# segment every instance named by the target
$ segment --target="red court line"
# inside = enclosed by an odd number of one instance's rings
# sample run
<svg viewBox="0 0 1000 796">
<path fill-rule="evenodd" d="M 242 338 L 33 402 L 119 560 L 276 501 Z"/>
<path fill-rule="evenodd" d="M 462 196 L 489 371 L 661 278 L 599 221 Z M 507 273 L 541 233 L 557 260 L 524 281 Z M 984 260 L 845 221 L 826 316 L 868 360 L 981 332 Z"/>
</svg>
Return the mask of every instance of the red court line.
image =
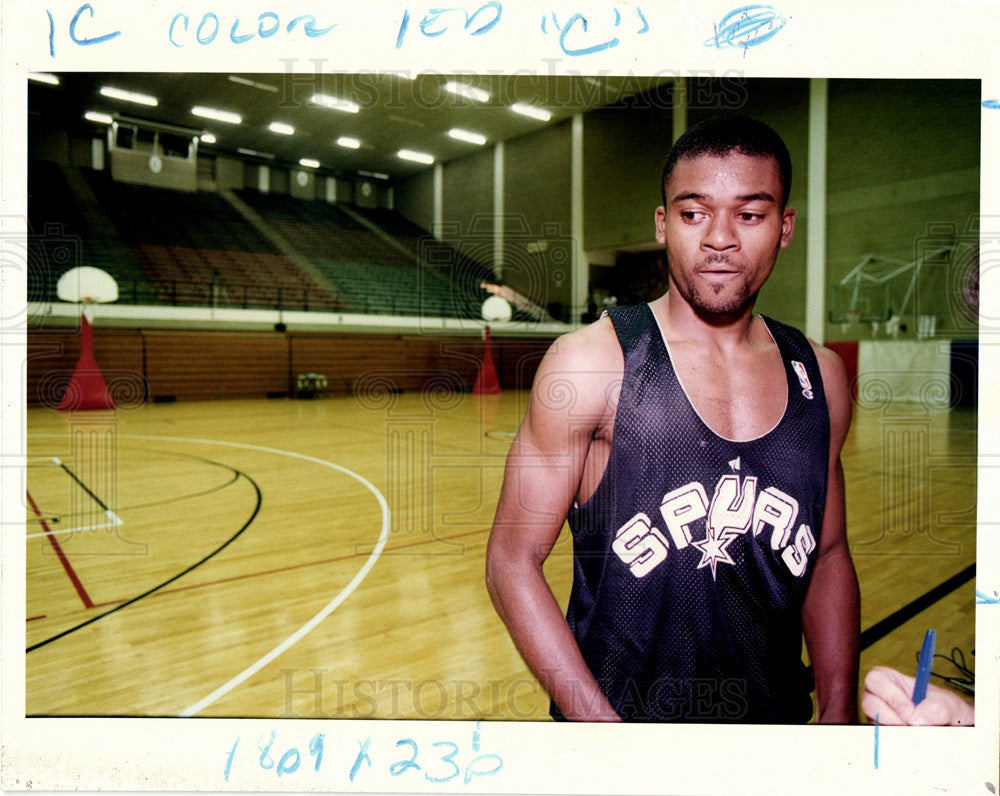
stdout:
<svg viewBox="0 0 1000 796">
<path fill-rule="evenodd" d="M 25 492 L 29 502 L 57 555 L 62 565 L 86 608 L 91 608 L 95 606 L 62 550 L 58 541 L 51 531 L 29 492 Z"/>
<path fill-rule="evenodd" d="M 38 616 L 30 617 L 26 619 L 26 622 L 34 621 L 36 620 L 40 620 L 46 618 L 46 615 L 40 615 Z"/>
<path fill-rule="evenodd" d="M 251 573 L 169 589 L 160 590 L 148 596 L 156 596 L 177 593 L 189 590 L 215 586 L 246 579 L 282 573 L 304 568 L 357 558 L 362 554 L 357 553 L 331 558 Z M 383 551 L 382 555 L 407 548 L 420 546 L 437 542 L 441 542 L 484 533 L 491 530 L 487 528 L 463 533 L 448 537 L 425 540 L 403 544 L 393 547 L 386 547 Z M 126 600 L 120 599 L 99 604 L 95 607 L 101 608 L 126 602 Z"/>
</svg>

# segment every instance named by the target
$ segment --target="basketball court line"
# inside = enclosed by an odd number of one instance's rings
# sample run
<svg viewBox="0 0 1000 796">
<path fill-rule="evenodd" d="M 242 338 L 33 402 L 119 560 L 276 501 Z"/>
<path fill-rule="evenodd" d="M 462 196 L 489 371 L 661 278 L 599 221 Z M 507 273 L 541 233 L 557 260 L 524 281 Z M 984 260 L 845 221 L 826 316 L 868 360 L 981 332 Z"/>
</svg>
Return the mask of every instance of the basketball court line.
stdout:
<svg viewBox="0 0 1000 796">
<path fill-rule="evenodd" d="M 288 456 L 332 468 L 356 480 L 371 492 L 378 502 L 382 512 L 382 525 L 377 542 L 365 563 L 350 582 L 322 609 L 305 624 L 270 651 L 210 694 L 181 712 L 179 717 L 189 717 L 198 713 L 231 691 L 294 645 L 337 609 L 352 593 L 374 567 L 387 541 L 390 524 L 390 513 L 387 501 L 378 489 L 364 477 L 344 467 L 325 460 L 299 453 L 245 443 L 193 438 L 140 435 L 120 435 L 118 439 L 177 442 L 197 444 L 218 445 Z M 248 527 L 259 511 L 261 500 L 261 491 L 253 480 L 244 474 L 257 491 L 257 505 L 250 519 L 236 534 L 218 549 L 188 569 L 156 587 L 102 614 L 28 648 L 29 652 L 51 642 L 123 608 L 155 592 L 186 574 L 232 542 Z"/>
<path fill-rule="evenodd" d="M 975 577 L 976 564 L 971 564 L 963 570 L 866 629 L 859 633 L 859 651 L 866 650 L 915 617 Z M 811 665 L 805 668 L 810 674 L 812 670 Z"/>
<path fill-rule="evenodd" d="M 104 510 L 109 522 L 105 524 L 88 525 L 40 533 L 28 534 L 27 539 L 50 535 L 71 533 L 81 531 L 98 530 L 125 525 L 124 521 L 112 510 L 108 508 L 88 490 L 58 457 L 44 457 L 30 460 L 29 464 L 54 463 L 74 478 Z M 229 487 L 241 477 L 240 472 L 219 463 L 200 457 L 186 457 L 215 466 L 221 466 L 231 471 L 233 477 L 227 482 L 193 493 L 174 498 L 142 504 L 135 504 L 119 508 L 120 511 L 131 511 L 151 508 L 205 496 Z M 177 457 L 176 453 L 165 451 L 155 451 L 161 455 Z M 51 521 L 58 521 L 66 518 L 55 514 Z M 154 452 L 144 451 L 147 456 Z M 37 436 L 57 436 L 43 434 Z"/>
<path fill-rule="evenodd" d="M 248 444 L 226 442 L 215 440 L 169 437 L 136 436 L 132 439 L 161 440 L 222 445 L 285 455 L 320 464 L 342 472 L 356 479 L 375 495 L 383 511 L 383 524 L 379 539 L 365 564 L 348 585 L 339 593 L 313 618 L 263 657 L 208 696 L 186 709 L 180 716 L 192 716 L 209 706 L 271 662 L 312 630 L 346 600 L 371 570 L 379 556 L 385 551 L 389 521 L 389 508 L 380 492 L 363 477 L 345 468 L 327 461 L 289 451 Z M 974 564 L 873 625 L 861 633 L 861 648 L 866 649 L 933 604 L 974 577 L 976 568 Z M 192 584 L 172 591 L 180 591 L 213 584 Z M 421 543 L 412 541 L 389 550 L 413 546 Z M 267 572 L 244 577 L 257 576 Z"/>
<path fill-rule="evenodd" d="M 50 537 L 59 535 L 84 531 L 105 529 L 118 527 L 124 524 L 122 520 L 113 512 L 109 510 L 105 512 L 109 522 L 56 530 L 51 530 L 46 521 L 40 514 L 37 517 L 38 521 L 45 530 L 37 533 L 27 534 L 25 538 L 30 539 L 42 537 Z"/>
<path fill-rule="evenodd" d="M 94 605 L 83 585 L 62 549 L 60 544 L 53 534 L 47 533 L 50 542 L 59 560 L 82 602 L 85 608 L 91 609 Z M 48 532 L 48 526 L 30 493 L 26 489 L 26 497 L 32 509 L 38 518 L 43 528 Z"/>
<path fill-rule="evenodd" d="M 382 512 L 382 525 L 378 539 L 370 555 L 351 581 L 322 609 L 296 631 L 266 654 L 204 698 L 193 704 L 180 713 L 179 717 L 190 717 L 200 712 L 237 687 L 289 649 L 323 621 L 348 598 L 374 567 L 387 541 L 390 524 L 390 513 L 387 501 L 380 491 L 369 481 L 355 472 L 334 463 L 304 454 L 254 444 L 202 439 L 137 435 L 121 435 L 123 439 L 184 442 L 197 444 L 220 445 L 242 449 L 288 456 L 332 468 L 356 480 L 371 492 L 378 502 Z"/>
<path fill-rule="evenodd" d="M 180 586 L 170 589 L 164 589 L 157 591 L 156 596 L 170 595 L 202 588 L 208 588 L 249 579 L 287 573 L 292 571 L 339 562 L 346 561 L 360 557 L 355 553 L 286 566 L 277 568 L 242 574 L 214 580 Z M 443 541 L 447 541 L 490 532 L 490 528 L 482 528 L 476 530 L 439 538 L 388 546 L 382 551 L 383 555 L 418 546 Z M 125 600 L 112 600 L 94 605 L 98 608 L 119 604 Z"/>
<path fill-rule="evenodd" d="M 105 511 L 111 511 L 108 505 L 100 498 L 71 470 L 57 457 L 52 457 L 52 461 L 56 464 L 66 473 Z"/>
<path fill-rule="evenodd" d="M 860 635 L 860 649 L 866 649 L 955 590 L 974 578 L 977 566 L 973 563 L 958 573 L 865 630 Z"/>
<path fill-rule="evenodd" d="M 27 534 L 26 538 L 50 537 L 59 534 L 67 534 L 81 531 L 96 530 L 123 526 L 123 522 L 93 491 L 86 486 L 78 476 L 74 473 L 57 457 L 47 457 L 40 460 L 36 459 L 35 462 L 42 461 L 54 463 L 70 476 L 103 511 L 108 519 L 108 523 L 104 523 L 61 529 L 54 531 L 50 528 L 39 509 L 32 503 L 36 516 L 44 531 L 40 533 Z"/>
<path fill-rule="evenodd" d="M 259 511 L 262 499 L 262 495 L 259 487 L 253 480 L 244 474 L 239 474 L 247 479 L 256 492 L 256 504 L 250 517 L 242 527 L 232 536 L 216 549 L 186 569 L 143 593 L 124 602 L 109 610 L 26 648 L 26 654 L 66 636 L 155 593 L 165 586 L 179 579 L 210 559 L 223 550 L 244 532 L 251 524 Z M 51 542 L 55 543 L 55 537 L 49 537 Z"/>
<path fill-rule="evenodd" d="M 368 489 L 376 499 L 382 511 L 382 525 L 377 542 L 365 563 L 350 582 L 316 615 L 269 652 L 206 697 L 187 708 L 179 716 L 184 717 L 193 716 L 241 684 L 304 637 L 346 600 L 374 567 L 387 541 L 390 524 L 390 513 L 387 501 L 380 491 L 369 481 L 362 476 L 344 467 L 322 459 L 290 451 L 245 443 L 193 438 L 140 435 L 120 435 L 119 439 L 178 442 L 195 444 L 218 445 L 288 456 L 332 468 L 356 480 Z M 159 589 L 159 587 L 112 610 L 116 611 Z M 260 505 L 260 489 L 251 479 L 258 494 L 258 505 L 254 512 L 255 517 Z M 224 548 L 249 525 L 253 517 L 239 533 L 224 544 Z M 182 576 L 178 575 L 160 587 Z"/>
</svg>

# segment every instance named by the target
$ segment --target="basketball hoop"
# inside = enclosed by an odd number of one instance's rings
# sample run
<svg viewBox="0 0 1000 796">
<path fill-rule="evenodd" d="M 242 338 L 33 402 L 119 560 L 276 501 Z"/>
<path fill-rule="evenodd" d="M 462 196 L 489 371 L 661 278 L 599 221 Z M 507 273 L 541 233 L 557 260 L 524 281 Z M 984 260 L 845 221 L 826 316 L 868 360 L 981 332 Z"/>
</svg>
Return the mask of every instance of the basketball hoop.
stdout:
<svg viewBox="0 0 1000 796">
<path fill-rule="evenodd" d="M 115 302 L 119 296 L 117 283 L 111 275 L 101 269 L 90 266 L 80 266 L 69 270 L 60 277 L 57 283 L 57 295 L 60 300 L 70 303 L 79 303 L 84 305 L 83 314 L 92 321 L 93 312 L 92 307 L 96 304 Z"/>
<path fill-rule="evenodd" d="M 61 276 L 57 283 L 57 296 L 62 301 L 84 304 L 80 335 L 80 357 L 59 406 L 60 411 L 103 409 L 114 409 L 115 405 L 95 360 L 93 350 L 92 316 L 94 304 L 115 302 L 118 297 L 117 283 L 111 275 L 100 269 L 88 266 L 81 266 L 69 270 Z"/>
<path fill-rule="evenodd" d="M 852 324 L 860 323 L 862 318 L 862 311 L 859 309 L 852 309 L 846 311 L 841 321 L 841 332 L 846 333 Z"/>
<path fill-rule="evenodd" d="M 491 295 L 483 301 L 482 310 L 482 319 L 488 322 L 502 322 L 509 321 L 512 316 L 512 306 L 506 299 L 498 295 Z"/>
<path fill-rule="evenodd" d="M 79 303 L 90 304 L 115 302 L 118 298 L 118 285 L 111 275 L 101 269 L 89 266 L 80 266 L 69 270 L 60 277 L 57 283 L 57 295 L 60 300 L 71 303 Z"/>
</svg>

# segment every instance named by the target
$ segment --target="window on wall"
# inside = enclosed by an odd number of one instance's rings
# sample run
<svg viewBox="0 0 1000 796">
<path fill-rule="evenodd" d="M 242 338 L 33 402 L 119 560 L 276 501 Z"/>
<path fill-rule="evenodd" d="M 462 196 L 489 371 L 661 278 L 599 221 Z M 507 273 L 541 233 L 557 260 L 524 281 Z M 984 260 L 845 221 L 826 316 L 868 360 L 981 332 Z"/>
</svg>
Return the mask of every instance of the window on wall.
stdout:
<svg viewBox="0 0 1000 796">
<path fill-rule="evenodd" d="M 185 159 L 190 157 L 192 146 L 192 138 L 168 133 L 157 133 L 158 143 L 164 156 L 175 157 Z"/>
<path fill-rule="evenodd" d="M 157 154 L 167 157 L 194 161 L 194 137 L 146 128 L 139 125 L 118 122 L 112 128 L 111 149 L 134 151 L 142 153 Z"/>
<path fill-rule="evenodd" d="M 133 150 L 138 148 L 138 129 L 133 125 L 116 124 L 113 129 L 112 147 L 119 149 Z"/>
</svg>

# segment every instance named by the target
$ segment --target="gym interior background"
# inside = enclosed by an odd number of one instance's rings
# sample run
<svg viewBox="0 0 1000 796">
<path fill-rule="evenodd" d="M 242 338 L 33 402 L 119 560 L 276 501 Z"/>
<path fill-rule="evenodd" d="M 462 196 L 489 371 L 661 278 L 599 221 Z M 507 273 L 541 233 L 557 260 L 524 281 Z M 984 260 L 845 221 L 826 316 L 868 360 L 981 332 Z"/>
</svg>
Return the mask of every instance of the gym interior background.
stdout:
<svg viewBox="0 0 1000 796">
<path fill-rule="evenodd" d="M 40 460 L 60 459 L 75 475 L 28 469 L 28 487 L 53 501 L 28 512 L 29 532 L 43 537 L 42 520 L 116 508 L 137 536 L 144 523 L 180 550 L 201 532 L 189 515 L 145 508 L 201 484 L 190 446 L 201 436 L 246 453 L 254 445 L 343 462 L 387 493 L 397 545 L 341 609 L 327 641 L 360 657 L 345 680 L 322 645 L 279 659 L 242 690 L 198 709 L 222 715 L 330 715 L 543 718 L 547 710 L 485 598 L 480 565 L 503 460 L 538 362 L 554 337 L 592 319 L 605 303 L 646 301 L 662 293 L 666 264 L 652 237 L 663 160 L 678 130 L 716 113 L 744 112 L 772 124 L 788 143 L 795 168 L 790 203 L 799 212 L 795 235 L 759 300 L 757 310 L 801 328 L 841 353 L 851 370 L 858 410 L 847 465 L 852 535 L 862 580 L 866 662 L 911 666 L 923 629 L 880 647 L 891 634 L 937 610 L 940 643 L 971 653 L 973 642 L 980 151 L 979 81 L 632 77 L 146 74 L 60 73 L 54 83 L 31 79 L 28 94 L 29 323 L 24 381 L 29 441 Z M 147 615 L 157 600 L 57 598 L 52 555 L 29 564 L 28 713 L 175 715 L 231 675 L 227 660 L 246 638 L 198 637 L 205 679 L 150 694 L 151 676 L 128 651 L 142 627 L 175 628 L 175 614 Z M 58 277 L 76 265 L 96 265 L 116 277 L 120 299 L 94 308 L 93 350 L 119 414 L 113 425 L 66 426 L 59 411 L 80 353 L 80 307 L 57 299 Z M 247 611 L 244 634 L 276 639 L 310 609 L 281 590 L 266 619 L 256 591 L 211 610 Z M 273 543 L 295 541 L 301 560 L 281 559 L 286 584 L 323 594 L 342 574 L 305 582 L 287 575 L 323 558 L 325 533 L 293 537 L 287 521 L 253 511 L 251 525 L 274 523 Z M 415 604 L 392 591 L 403 559 L 433 631 L 396 648 L 396 631 L 365 617 L 382 601 L 408 617 Z M 108 590 L 134 576 L 132 594 L 182 600 L 192 553 L 155 572 L 93 574 Z M 484 281 L 513 290 L 513 317 L 490 323 L 491 349 L 484 349 Z M 253 546 L 251 554 L 204 583 L 250 583 L 272 551 Z M 495 363 L 500 404 L 473 403 L 486 352 Z M 267 458 L 223 463 L 263 481 L 284 471 Z M 370 556 L 373 543 L 347 534 L 333 567 Z M 330 497 L 306 495 L 310 528 L 326 528 Z M 239 126 L 192 115 L 197 104 L 241 113 Z M 291 471 L 262 494 L 299 494 L 304 476 Z M 456 549 L 461 538 L 461 579 L 430 551 Z M 244 517 L 246 495 L 227 508 L 215 501 L 204 516 Z M 548 121 L 511 114 L 519 101 L 550 112 Z M 157 97 L 155 107 L 101 90 L 105 86 Z M 159 435 L 152 454 L 139 436 L 183 433 L 177 451 Z M 476 99 L 445 90 L 452 80 L 488 93 Z M 106 673 L 117 653 L 129 660 L 131 675 Z M 396 157 L 404 147 L 433 156 L 428 164 Z M 316 95 L 354 103 L 348 114 L 313 99 Z M 483 142 L 448 137 L 454 127 L 484 134 Z M 330 673 L 323 699 L 317 697 L 318 670 Z M 185 634 L 204 617 L 190 606 Z M 293 126 L 292 135 L 267 129 L 272 121 Z M 99 633 L 72 653 L 66 643 Z M 461 590 L 461 611 L 444 587 Z M 416 674 L 404 661 L 431 661 Z M 214 447 L 197 456 L 222 461 Z"/>
</svg>

